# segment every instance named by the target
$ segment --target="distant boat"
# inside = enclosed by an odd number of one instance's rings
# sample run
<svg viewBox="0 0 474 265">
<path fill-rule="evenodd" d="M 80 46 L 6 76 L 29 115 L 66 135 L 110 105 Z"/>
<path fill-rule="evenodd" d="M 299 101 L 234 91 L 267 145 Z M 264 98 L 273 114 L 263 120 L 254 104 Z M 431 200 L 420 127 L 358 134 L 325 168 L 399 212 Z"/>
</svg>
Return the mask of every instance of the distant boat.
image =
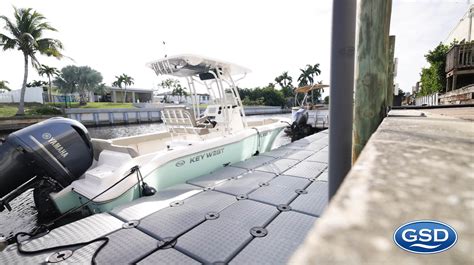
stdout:
<svg viewBox="0 0 474 265">
<path fill-rule="evenodd" d="M 328 106 L 324 104 L 315 104 L 312 100 L 312 95 L 313 91 L 323 89 L 329 87 L 329 85 L 319 84 L 313 84 L 315 85 L 310 85 L 299 87 L 294 90 L 295 96 L 295 107 L 292 108 L 292 124 L 286 128 L 285 132 L 292 137 L 292 141 L 297 140 L 321 130 L 329 127 L 329 113 Z"/>
</svg>

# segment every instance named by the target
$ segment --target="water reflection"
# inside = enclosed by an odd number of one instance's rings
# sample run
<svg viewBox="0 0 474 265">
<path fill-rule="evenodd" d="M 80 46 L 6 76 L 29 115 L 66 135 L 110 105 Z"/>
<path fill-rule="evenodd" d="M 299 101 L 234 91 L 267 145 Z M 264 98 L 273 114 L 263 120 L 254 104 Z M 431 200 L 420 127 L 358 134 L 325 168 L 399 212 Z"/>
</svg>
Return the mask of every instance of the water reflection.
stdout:
<svg viewBox="0 0 474 265">
<path fill-rule="evenodd" d="M 89 127 L 87 128 L 92 138 L 106 139 L 110 139 L 130 136 L 144 134 L 152 133 L 160 131 L 164 131 L 167 129 L 163 123 L 145 123 L 143 124 L 134 124 L 114 126 L 94 127 Z M 289 114 L 283 114 L 279 115 L 258 115 L 248 116 L 246 119 L 250 121 L 255 120 L 261 120 L 267 118 L 286 118 L 288 119 L 292 116 Z"/>
<path fill-rule="evenodd" d="M 147 123 L 145 124 L 135 124 L 115 126 L 97 127 L 89 127 L 88 129 L 89 133 L 92 138 L 106 139 L 110 139 L 129 136 L 144 134 L 167 130 L 163 123 Z"/>
</svg>

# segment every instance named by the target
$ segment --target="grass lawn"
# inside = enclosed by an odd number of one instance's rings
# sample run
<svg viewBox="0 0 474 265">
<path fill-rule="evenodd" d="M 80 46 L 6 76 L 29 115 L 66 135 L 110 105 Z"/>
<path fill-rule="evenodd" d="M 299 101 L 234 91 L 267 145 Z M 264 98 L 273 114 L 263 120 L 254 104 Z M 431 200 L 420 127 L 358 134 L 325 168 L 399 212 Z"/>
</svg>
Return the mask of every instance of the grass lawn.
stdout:
<svg viewBox="0 0 474 265">
<path fill-rule="evenodd" d="M 87 105 L 83 106 L 79 106 L 77 107 L 84 108 L 101 108 L 105 109 L 112 108 L 134 108 L 134 107 L 132 103 L 120 103 L 102 102 L 89 102 L 91 103 L 87 103 Z"/>
<path fill-rule="evenodd" d="M 0 117 L 10 117 L 15 115 L 18 109 L 18 108 L 12 105 L 6 104 L 0 104 Z"/>
<path fill-rule="evenodd" d="M 61 110 L 45 105 L 38 103 L 25 103 L 25 116 L 49 115 L 51 116 L 60 115 L 58 116 L 62 115 L 62 114 Z M 18 108 L 18 103 L 0 103 L 0 117 L 10 117 L 14 116 L 17 112 Z"/>
<path fill-rule="evenodd" d="M 68 103 L 69 108 L 99 108 L 103 109 L 118 108 L 134 108 L 133 104 L 131 103 L 121 103 L 101 102 L 90 102 L 83 106 L 80 106 L 78 102 L 71 102 L 73 103 Z M 61 107 L 64 106 L 64 103 L 55 103 L 53 104 L 49 104 L 57 107 Z"/>
<path fill-rule="evenodd" d="M 64 103 L 57 103 L 44 105 L 37 103 L 25 103 L 25 112 L 26 116 L 33 115 L 40 115 L 44 114 L 49 115 L 61 115 L 60 110 L 56 109 L 56 110 L 52 107 L 62 108 L 64 105 Z M 99 102 L 94 102 L 88 103 L 84 106 L 79 106 L 79 102 L 75 102 L 71 103 L 67 104 L 73 108 L 99 108 L 103 109 L 118 108 L 134 108 L 133 103 L 121 103 Z M 18 109 L 18 103 L 13 104 L 11 103 L 0 103 L 0 117 L 10 117 L 15 116 Z M 37 111 L 40 109 L 44 111 L 41 112 Z M 55 111 L 51 113 L 49 110 Z"/>
</svg>

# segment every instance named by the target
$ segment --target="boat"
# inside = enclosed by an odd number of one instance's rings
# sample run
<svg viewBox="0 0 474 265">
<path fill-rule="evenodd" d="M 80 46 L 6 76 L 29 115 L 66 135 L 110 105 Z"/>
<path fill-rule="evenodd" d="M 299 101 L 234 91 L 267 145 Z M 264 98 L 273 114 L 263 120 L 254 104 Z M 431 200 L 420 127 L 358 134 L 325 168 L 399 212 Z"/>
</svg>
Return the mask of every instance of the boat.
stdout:
<svg viewBox="0 0 474 265">
<path fill-rule="evenodd" d="M 287 124 L 279 119 L 264 119 L 257 121 L 247 121 L 236 85 L 237 81 L 246 76 L 251 70 L 231 63 L 195 55 L 179 55 L 164 58 L 146 64 L 159 76 L 163 75 L 186 79 L 190 91 L 192 102 L 191 106 L 175 105 L 164 107 L 161 112 L 161 117 L 166 127 L 166 131 L 107 140 L 90 138 L 86 128 L 78 122 L 64 118 L 53 118 L 10 134 L 0 146 L 0 210 L 11 209 L 9 202 L 27 189 L 34 188 L 34 199 L 40 216 L 51 217 L 77 210 L 86 204 L 90 213 L 107 212 L 116 207 L 141 197 L 153 195 L 167 188 L 271 150 L 275 140 Z M 210 103 L 201 114 L 199 106 L 196 83 L 206 89 L 211 97 Z"/>
<path fill-rule="evenodd" d="M 329 126 L 329 112 L 328 105 L 324 104 L 318 104 L 313 101 L 313 91 L 318 90 L 322 90 L 330 85 L 318 84 L 313 84 L 299 87 L 294 90 L 295 96 L 295 107 L 292 108 L 292 113 L 291 124 L 285 130 L 286 133 L 291 136 L 293 142 L 294 141 L 328 128 Z"/>
</svg>

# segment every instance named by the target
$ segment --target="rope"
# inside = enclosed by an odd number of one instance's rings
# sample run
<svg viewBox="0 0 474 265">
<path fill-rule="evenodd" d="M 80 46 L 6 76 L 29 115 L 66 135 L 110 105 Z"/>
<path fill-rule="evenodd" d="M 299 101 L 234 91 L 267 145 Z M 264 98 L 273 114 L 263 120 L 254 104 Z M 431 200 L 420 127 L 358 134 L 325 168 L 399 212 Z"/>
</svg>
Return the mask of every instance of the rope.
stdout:
<svg viewBox="0 0 474 265">
<path fill-rule="evenodd" d="M 92 198 L 87 200 L 86 202 L 80 205 L 75 208 L 71 209 L 60 216 L 51 221 L 50 223 L 45 226 L 49 227 L 57 221 L 63 218 L 69 214 L 78 210 L 82 208 L 103 194 L 111 189 L 116 186 L 131 175 L 136 172 L 141 172 L 139 171 L 139 167 L 138 165 L 131 168 L 129 173 L 118 181 L 109 187 Z M 141 173 L 136 173 L 140 174 L 141 177 Z"/>
<path fill-rule="evenodd" d="M 35 235 L 23 232 L 20 232 L 15 235 L 15 240 L 17 241 L 18 247 L 18 251 L 20 254 L 27 255 L 42 254 L 40 253 L 50 252 L 61 249 L 68 248 L 73 248 L 86 246 L 93 243 L 97 242 L 104 241 L 96 250 L 93 255 L 91 263 L 95 265 L 96 264 L 95 259 L 100 251 L 101 250 L 106 246 L 109 241 L 109 237 L 100 237 L 86 242 L 76 243 L 65 245 L 63 245 L 47 248 L 36 250 L 29 251 L 25 250 L 22 249 L 22 244 L 18 241 L 18 236 L 24 235 L 32 237 Z"/>
<path fill-rule="evenodd" d="M 85 246 L 95 242 L 104 241 L 96 250 L 93 255 L 92 260 L 92 264 L 96 264 L 95 259 L 100 251 L 109 241 L 109 237 L 100 237 L 86 242 L 74 243 L 75 244 L 64 245 L 47 248 L 31 251 L 27 251 L 22 249 L 22 245 L 18 238 L 19 236 L 26 235 L 31 239 L 38 238 L 44 235 L 37 236 L 45 230 L 45 234 L 49 233 L 49 227 L 53 225 L 57 221 L 63 218 L 72 212 L 76 211 L 82 208 L 98 197 L 111 189 L 120 183 L 128 177 L 134 173 L 137 172 L 138 185 L 140 186 L 140 179 L 143 183 L 143 178 L 138 165 L 131 168 L 129 173 L 111 186 L 79 206 L 69 210 L 60 216 L 56 218 L 48 224 L 42 224 L 32 233 L 21 232 L 17 233 L 14 237 L 17 244 L 19 253 L 28 255 L 54 251 L 59 249 L 79 247 Z"/>
</svg>

